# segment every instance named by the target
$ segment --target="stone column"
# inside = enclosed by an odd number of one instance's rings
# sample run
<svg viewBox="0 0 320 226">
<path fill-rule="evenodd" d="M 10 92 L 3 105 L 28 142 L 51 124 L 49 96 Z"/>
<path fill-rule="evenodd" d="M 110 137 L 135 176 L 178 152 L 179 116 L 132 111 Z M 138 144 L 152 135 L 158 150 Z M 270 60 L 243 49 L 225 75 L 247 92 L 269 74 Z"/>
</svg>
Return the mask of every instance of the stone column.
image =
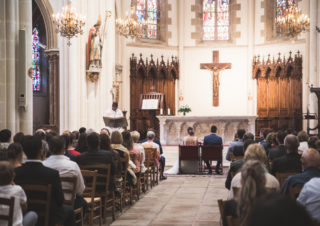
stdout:
<svg viewBox="0 0 320 226">
<path fill-rule="evenodd" d="M 6 117 L 6 125 L 5 127 L 9 129 L 14 133 L 16 132 L 16 78 L 16 65 L 17 61 L 16 56 L 16 52 L 18 32 L 18 25 L 17 21 L 18 15 L 17 16 L 18 11 L 17 7 L 19 2 L 16 0 L 5 0 L 5 14 L 6 28 L 5 32 L 6 34 L 5 41 L 6 39 L 5 47 L 6 83 L 6 113 L 5 111 Z"/>
<path fill-rule="evenodd" d="M 160 140 L 161 144 L 166 145 L 165 133 L 165 129 L 164 128 L 166 119 L 162 117 L 158 116 L 156 117 L 159 119 L 160 135 Z"/>
<path fill-rule="evenodd" d="M 24 73 L 26 83 L 21 85 L 26 87 L 26 91 L 25 95 L 26 101 L 26 108 L 19 108 L 19 112 L 20 126 L 19 130 L 27 134 L 31 134 L 33 131 L 33 100 L 32 79 L 28 75 L 28 69 L 32 67 L 32 9 L 32 0 L 19 0 L 19 16 L 20 28 L 25 30 L 25 40 L 19 40 L 19 42 L 25 42 L 26 46 L 26 59 L 18 59 L 21 60 L 25 60 L 26 62 L 25 75 Z M 17 79 L 21 76 L 17 74 Z M 21 57 L 20 55 L 16 58 Z"/>
<path fill-rule="evenodd" d="M 49 125 L 58 131 L 59 131 L 59 124 L 60 120 L 59 113 L 59 108 L 60 104 L 59 97 L 60 97 L 59 92 L 59 50 L 55 49 L 51 49 L 46 51 L 46 55 L 48 59 L 49 65 L 49 113 Z"/>
</svg>

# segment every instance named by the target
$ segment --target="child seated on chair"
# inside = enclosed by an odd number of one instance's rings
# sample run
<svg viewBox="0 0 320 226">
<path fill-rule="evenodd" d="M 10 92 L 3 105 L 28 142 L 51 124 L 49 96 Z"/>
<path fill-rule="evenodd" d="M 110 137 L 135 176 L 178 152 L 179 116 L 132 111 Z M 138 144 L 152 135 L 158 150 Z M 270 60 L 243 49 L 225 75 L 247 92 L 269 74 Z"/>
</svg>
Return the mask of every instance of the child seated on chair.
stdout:
<svg viewBox="0 0 320 226">
<path fill-rule="evenodd" d="M 27 202 L 26 204 L 27 199 L 26 195 L 23 189 L 19 185 L 15 185 L 13 181 L 15 175 L 13 167 L 9 162 L 5 161 L 0 161 L 0 198 L 4 198 L 9 199 L 14 196 L 13 220 L 13 226 L 32 226 L 36 225 L 38 217 L 36 213 L 31 211 L 27 212 L 23 217 L 23 212 L 26 212 L 27 208 Z M 9 206 L 0 204 L 0 214 L 9 214 Z M 7 225 L 8 222 L 3 221 L 5 220 L 0 220 L 0 225 Z"/>
</svg>

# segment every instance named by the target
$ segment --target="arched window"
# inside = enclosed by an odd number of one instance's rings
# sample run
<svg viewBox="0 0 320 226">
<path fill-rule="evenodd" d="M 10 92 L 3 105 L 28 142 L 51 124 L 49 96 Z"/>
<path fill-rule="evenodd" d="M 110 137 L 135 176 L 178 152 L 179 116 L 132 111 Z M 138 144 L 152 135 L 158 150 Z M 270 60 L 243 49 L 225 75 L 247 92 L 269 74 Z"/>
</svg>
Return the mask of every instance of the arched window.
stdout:
<svg viewBox="0 0 320 226">
<path fill-rule="evenodd" d="M 41 82 L 40 73 L 40 55 L 39 36 L 39 32 L 37 28 L 34 28 L 33 31 L 33 35 L 32 54 L 32 66 L 33 72 L 32 76 L 33 84 L 33 91 L 40 91 L 40 80 Z"/>
<path fill-rule="evenodd" d="M 146 30 L 141 30 L 142 36 L 143 38 L 154 39 L 159 39 L 159 7 L 158 0 L 137 0 L 137 8 L 136 12 L 138 19 L 139 22 L 146 22 L 147 26 L 146 25 Z"/>
<path fill-rule="evenodd" d="M 229 32 L 229 0 L 203 0 L 202 10 L 203 18 L 203 30 L 202 39 L 205 40 L 229 40 L 230 37 Z"/>
</svg>

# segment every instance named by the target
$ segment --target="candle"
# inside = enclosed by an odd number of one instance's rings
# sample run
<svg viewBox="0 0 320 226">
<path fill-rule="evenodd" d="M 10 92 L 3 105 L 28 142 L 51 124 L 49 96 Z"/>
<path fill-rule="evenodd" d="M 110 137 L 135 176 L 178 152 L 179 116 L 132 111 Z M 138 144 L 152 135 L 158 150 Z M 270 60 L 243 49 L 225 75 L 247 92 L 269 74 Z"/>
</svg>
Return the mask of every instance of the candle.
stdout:
<svg viewBox="0 0 320 226">
<path fill-rule="evenodd" d="M 163 115 L 163 110 L 164 109 L 160 108 L 160 115 Z"/>
<path fill-rule="evenodd" d="M 168 109 L 168 115 L 172 114 L 171 113 L 171 111 L 169 107 Z"/>
</svg>

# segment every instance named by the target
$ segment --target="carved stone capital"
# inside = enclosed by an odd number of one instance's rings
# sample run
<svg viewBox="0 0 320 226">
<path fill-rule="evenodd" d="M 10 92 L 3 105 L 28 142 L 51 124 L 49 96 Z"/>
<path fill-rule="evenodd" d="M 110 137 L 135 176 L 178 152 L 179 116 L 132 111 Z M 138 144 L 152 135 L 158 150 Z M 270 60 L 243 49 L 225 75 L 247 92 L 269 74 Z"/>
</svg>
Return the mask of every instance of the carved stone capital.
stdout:
<svg viewBox="0 0 320 226">
<path fill-rule="evenodd" d="M 51 61 L 55 61 L 59 59 L 59 50 L 57 49 L 50 49 L 45 51 L 45 55 L 48 59 L 49 63 Z"/>
</svg>

